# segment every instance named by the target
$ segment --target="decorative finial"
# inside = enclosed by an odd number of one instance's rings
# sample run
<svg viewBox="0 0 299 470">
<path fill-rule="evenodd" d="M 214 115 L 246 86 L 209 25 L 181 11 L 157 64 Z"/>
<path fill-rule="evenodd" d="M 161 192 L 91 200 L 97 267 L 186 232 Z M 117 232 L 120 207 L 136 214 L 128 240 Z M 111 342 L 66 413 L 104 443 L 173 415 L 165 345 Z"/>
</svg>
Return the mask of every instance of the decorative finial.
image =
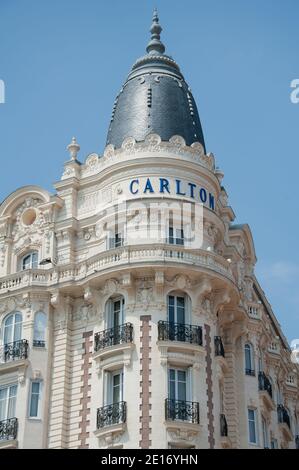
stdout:
<svg viewBox="0 0 299 470">
<path fill-rule="evenodd" d="M 67 149 L 70 153 L 70 160 L 72 161 L 76 161 L 77 159 L 77 155 L 80 149 L 80 146 L 78 145 L 75 137 L 73 137 L 71 142 L 67 147 Z"/>
<path fill-rule="evenodd" d="M 165 48 L 164 44 L 160 41 L 160 34 L 162 30 L 162 28 L 159 23 L 158 13 L 156 8 L 155 7 L 153 14 L 153 21 L 150 29 L 151 35 L 151 39 L 147 46 L 146 50 L 148 53 L 157 52 L 162 54 L 165 52 Z"/>
</svg>

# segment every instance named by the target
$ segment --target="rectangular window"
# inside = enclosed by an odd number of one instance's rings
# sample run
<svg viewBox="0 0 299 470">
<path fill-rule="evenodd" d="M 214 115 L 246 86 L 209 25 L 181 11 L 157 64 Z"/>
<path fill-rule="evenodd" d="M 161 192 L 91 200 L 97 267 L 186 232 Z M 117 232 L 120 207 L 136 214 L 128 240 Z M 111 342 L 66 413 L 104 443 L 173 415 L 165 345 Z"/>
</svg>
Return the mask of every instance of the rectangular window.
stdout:
<svg viewBox="0 0 299 470">
<path fill-rule="evenodd" d="M 123 401 L 123 369 L 107 373 L 107 388 L 105 404 L 107 405 L 111 405 L 116 404 Z"/>
<path fill-rule="evenodd" d="M 109 248 L 111 249 L 123 246 L 123 238 L 121 233 L 120 232 L 116 232 L 113 237 L 109 238 Z"/>
<path fill-rule="evenodd" d="M 31 383 L 30 407 L 29 412 L 29 417 L 32 418 L 38 418 L 40 413 L 40 409 L 41 389 L 41 382 L 36 381 Z"/>
<path fill-rule="evenodd" d="M 168 296 L 168 320 L 170 323 L 174 323 L 185 324 L 185 297 L 179 296 L 170 296 L 172 295 Z"/>
<path fill-rule="evenodd" d="M 266 422 L 264 418 L 262 418 L 262 422 L 263 438 L 264 448 L 269 448 L 268 431 L 268 427 Z"/>
<path fill-rule="evenodd" d="M 257 437 L 256 418 L 256 411 L 253 409 L 248 408 L 248 416 L 249 436 L 249 443 L 253 444 L 257 444 Z"/>
<path fill-rule="evenodd" d="M 172 226 L 169 226 L 169 230 L 168 239 L 169 244 L 180 245 L 184 245 L 184 232 L 182 228 L 176 228 Z"/>
<path fill-rule="evenodd" d="M 8 386 L 1 386 L 0 391 L 0 421 L 6 420 L 15 417 L 15 412 L 17 392 L 17 385 L 10 385 Z"/>
</svg>

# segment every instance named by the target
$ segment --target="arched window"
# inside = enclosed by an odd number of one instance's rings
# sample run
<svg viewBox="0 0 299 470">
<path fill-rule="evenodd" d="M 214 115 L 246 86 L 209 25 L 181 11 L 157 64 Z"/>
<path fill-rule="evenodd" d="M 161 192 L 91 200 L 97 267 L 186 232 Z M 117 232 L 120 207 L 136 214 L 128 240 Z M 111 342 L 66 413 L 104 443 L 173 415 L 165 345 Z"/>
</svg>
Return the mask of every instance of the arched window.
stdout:
<svg viewBox="0 0 299 470">
<path fill-rule="evenodd" d="M 253 348 L 251 344 L 246 342 L 244 350 L 245 356 L 245 371 L 246 375 L 249 375 L 254 376 L 255 374 L 254 359 Z"/>
<path fill-rule="evenodd" d="M 6 317 L 5 322 L 4 320 L 3 341 L 4 345 L 14 342 L 19 341 L 22 339 L 22 316 L 19 312 L 15 312 Z"/>
<path fill-rule="evenodd" d="M 34 269 L 38 268 L 38 253 L 37 251 L 33 251 L 29 253 L 28 253 L 22 258 L 21 263 L 21 269 L 23 270 L 30 269 Z"/>
<path fill-rule="evenodd" d="M 47 319 L 46 314 L 43 312 L 37 312 L 35 316 L 34 323 L 34 325 L 33 346 L 38 347 L 45 347 L 45 334 Z"/>
</svg>

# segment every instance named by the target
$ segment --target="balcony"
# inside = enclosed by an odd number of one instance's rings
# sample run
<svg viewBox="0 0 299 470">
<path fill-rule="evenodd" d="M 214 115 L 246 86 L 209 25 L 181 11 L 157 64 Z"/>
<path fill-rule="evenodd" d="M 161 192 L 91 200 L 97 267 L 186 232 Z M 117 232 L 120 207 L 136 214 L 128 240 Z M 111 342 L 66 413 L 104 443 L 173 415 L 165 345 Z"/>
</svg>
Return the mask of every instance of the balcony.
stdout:
<svg viewBox="0 0 299 470">
<path fill-rule="evenodd" d="M 225 357 L 225 353 L 224 348 L 222 341 L 221 336 L 215 336 L 214 338 L 215 352 L 215 356 L 220 356 L 224 358 Z"/>
<path fill-rule="evenodd" d="M 286 408 L 285 408 L 283 404 L 280 404 L 277 406 L 278 422 L 282 432 L 284 435 L 285 439 L 290 441 L 294 438 L 293 437 L 291 429 L 290 420 L 289 414 Z"/>
<path fill-rule="evenodd" d="M 265 373 L 261 371 L 258 375 L 259 389 L 259 391 L 266 391 L 272 399 L 272 386 L 268 378 L 265 374 Z"/>
<path fill-rule="evenodd" d="M 133 339 L 133 325 L 130 323 L 127 323 L 99 332 L 94 335 L 94 353 L 93 357 L 99 362 L 99 366 L 100 370 L 104 366 L 111 366 L 114 361 L 121 362 L 125 365 L 130 365 L 132 356 L 132 352 L 134 348 Z"/>
<path fill-rule="evenodd" d="M 125 323 L 125 324 L 102 331 L 95 334 L 94 339 L 94 348 L 95 352 L 102 350 L 106 348 L 121 344 L 132 343 L 133 339 L 133 325 L 130 323 Z"/>
<path fill-rule="evenodd" d="M 33 347 L 40 348 L 45 348 L 45 341 L 41 340 L 33 340 Z"/>
<path fill-rule="evenodd" d="M 199 424 L 199 402 L 182 401 L 184 400 L 165 399 L 165 417 L 166 421 L 185 421 L 189 423 L 195 424 Z"/>
<path fill-rule="evenodd" d="M 13 445 L 11 441 L 15 441 L 17 437 L 18 426 L 18 422 L 17 418 L 12 418 L 0 421 L 0 448 L 16 447 L 16 445 Z"/>
<path fill-rule="evenodd" d="M 249 376 L 255 376 L 255 370 L 250 369 L 246 368 L 245 370 L 245 374 Z"/>
<path fill-rule="evenodd" d="M 273 400 L 272 397 L 272 386 L 269 379 L 263 371 L 260 371 L 258 375 L 258 385 L 260 397 L 263 401 L 267 408 L 271 411 L 275 409 L 275 405 Z"/>
<path fill-rule="evenodd" d="M 281 404 L 277 406 L 278 420 L 279 423 L 281 424 L 285 423 L 290 429 L 290 418 L 288 412 L 284 406 L 284 405 Z"/>
<path fill-rule="evenodd" d="M 125 432 L 126 428 L 127 409 L 126 402 L 122 401 L 113 404 L 101 407 L 97 409 L 97 429 L 94 433 L 97 438 L 101 441 L 105 441 L 108 447 L 110 447 L 116 439 L 117 439 Z"/>
<path fill-rule="evenodd" d="M 202 329 L 200 326 L 188 325 L 163 321 L 158 321 L 158 341 L 174 341 L 183 342 L 200 346 L 202 346 Z"/>
<path fill-rule="evenodd" d="M 27 287 L 52 287 L 58 283 L 62 286 L 68 287 L 70 293 L 75 292 L 77 288 L 75 283 L 79 281 L 92 279 L 108 269 L 108 268 L 119 269 L 128 268 L 131 272 L 133 268 L 145 263 L 152 266 L 164 264 L 165 262 L 178 263 L 185 266 L 199 267 L 214 272 L 234 282 L 234 278 L 230 263 L 224 258 L 216 253 L 198 249 L 186 249 L 182 246 L 176 245 L 170 246 L 162 243 L 160 244 L 147 244 L 132 246 L 123 246 L 108 250 L 103 251 L 87 259 L 78 262 L 75 267 L 71 264 L 65 265 L 58 265 L 52 268 L 35 269 L 25 270 L 11 275 L 3 276 L 0 280 L 0 295 L 5 293 L 15 291 Z"/>
<path fill-rule="evenodd" d="M 107 426 L 111 426 L 124 423 L 126 422 L 126 402 L 122 401 L 117 403 L 116 403 L 102 407 L 97 409 L 97 429 L 99 429 Z"/>
<path fill-rule="evenodd" d="M 232 446 L 230 438 L 228 436 L 228 427 L 225 414 L 221 413 L 223 414 L 220 414 L 220 440 L 221 448 L 228 449 L 226 448 L 231 448 Z"/>
<path fill-rule="evenodd" d="M 0 347 L 0 370 L 2 371 L 15 368 L 16 367 L 20 368 L 27 365 L 28 351 L 28 340 L 24 339 L 11 343 L 7 343 Z"/>
</svg>

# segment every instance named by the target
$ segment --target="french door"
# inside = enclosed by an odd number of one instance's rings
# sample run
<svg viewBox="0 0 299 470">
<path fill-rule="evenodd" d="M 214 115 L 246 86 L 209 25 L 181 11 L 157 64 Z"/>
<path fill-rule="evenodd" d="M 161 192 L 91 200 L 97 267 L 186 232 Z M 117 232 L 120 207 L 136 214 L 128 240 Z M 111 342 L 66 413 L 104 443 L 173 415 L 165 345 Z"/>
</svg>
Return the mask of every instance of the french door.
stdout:
<svg viewBox="0 0 299 470">
<path fill-rule="evenodd" d="M 185 310 L 185 296 L 177 296 L 169 295 L 168 298 L 168 311 L 169 333 L 169 339 L 179 341 L 185 341 L 185 319 L 186 315 Z"/>
<path fill-rule="evenodd" d="M 17 385 L 9 385 L 11 386 L 7 386 L 0 388 L 0 421 L 10 419 L 15 417 L 15 411 L 17 391 Z"/>
</svg>

